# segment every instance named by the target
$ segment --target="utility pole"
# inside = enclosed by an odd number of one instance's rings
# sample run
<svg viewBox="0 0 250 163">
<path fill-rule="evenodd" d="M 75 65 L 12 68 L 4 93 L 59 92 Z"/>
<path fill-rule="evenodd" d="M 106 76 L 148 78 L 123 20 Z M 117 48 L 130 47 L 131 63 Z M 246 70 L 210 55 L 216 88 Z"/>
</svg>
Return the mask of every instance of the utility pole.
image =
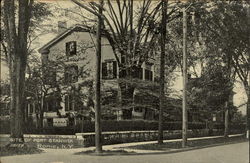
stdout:
<svg viewBox="0 0 250 163">
<path fill-rule="evenodd" d="M 225 103 L 225 108 L 224 123 L 224 138 L 228 138 L 229 130 L 229 109 L 232 96 L 232 92 L 230 92 L 230 95 L 229 93 L 228 98 L 226 102 Z M 227 78 L 229 81 L 230 83 L 231 81 L 231 62 L 232 56 L 229 52 L 228 54 L 227 63 Z"/>
<path fill-rule="evenodd" d="M 246 138 L 249 139 L 250 125 L 250 71 L 248 74 L 248 89 L 246 93 L 248 94 L 247 97 L 248 102 L 247 100 L 246 116 Z M 246 5 L 248 6 L 247 11 L 248 23 L 250 26 L 250 4 Z M 250 42 L 250 36 L 249 38 L 249 44 Z M 250 146 L 250 140 L 249 142 L 249 148 Z M 249 163 L 250 163 L 250 159 L 249 158 Z"/>
<path fill-rule="evenodd" d="M 165 53 L 166 35 L 166 27 L 167 23 L 166 23 L 167 5 L 167 0 L 162 0 L 162 14 L 161 31 L 161 47 L 160 64 L 160 103 L 159 118 L 158 135 L 158 142 L 159 144 L 163 144 L 163 108 L 164 110 L 163 105 L 165 97 L 164 85 L 165 81 Z"/>
<path fill-rule="evenodd" d="M 246 124 L 246 131 L 247 129 L 246 134 L 246 138 L 249 139 L 249 136 L 250 132 L 249 134 L 250 130 L 249 132 L 250 128 L 250 89 L 249 87 L 248 89 L 248 93 L 247 91 L 248 96 L 247 99 L 248 97 L 247 101 L 248 99 L 247 103 L 246 118 L 247 116 L 246 121 L 247 119 Z M 250 87 L 250 73 L 248 73 L 248 86 Z M 249 142 L 249 148 L 250 146 L 250 140 Z M 250 163 L 250 159 L 249 158 L 249 163 Z M 250 43 L 250 38 L 249 41 Z"/>
<path fill-rule="evenodd" d="M 96 51 L 96 65 L 95 84 L 95 141 L 96 153 L 101 153 L 102 151 L 102 144 L 101 127 L 101 109 L 100 100 L 101 96 L 100 91 L 101 83 L 100 79 L 101 65 L 101 37 L 103 22 L 102 24 L 102 19 L 99 15 L 98 17 L 98 23 L 96 35 L 96 42 L 97 46 Z M 99 10 L 99 14 L 102 15 L 103 5 L 103 0 L 99 0 L 100 6 L 98 10 Z"/>
<path fill-rule="evenodd" d="M 188 126 L 187 121 L 188 123 L 187 103 L 187 93 L 186 95 L 187 89 L 187 15 L 186 10 L 188 9 L 182 9 L 183 15 L 183 92 L 182 109 L 182 147 L 186 147 L 187 143 L 187 130 Z"/>
</svg>

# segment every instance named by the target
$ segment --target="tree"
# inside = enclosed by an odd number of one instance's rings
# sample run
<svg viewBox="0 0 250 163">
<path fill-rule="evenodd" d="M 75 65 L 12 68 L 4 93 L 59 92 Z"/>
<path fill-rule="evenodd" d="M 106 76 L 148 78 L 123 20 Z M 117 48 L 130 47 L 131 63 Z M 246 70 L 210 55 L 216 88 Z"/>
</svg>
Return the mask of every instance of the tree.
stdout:
<svg viewBox="0 0 250 163">
<path fill-rule="evenodd" d="M 42 21 L 49 16 L 52 15 L 51 11 L 49 7 L 46 3 L 40 3 L 35 2 L 33 5 L 31 13 L 30 25 L 27 38 L 27 43 L 28 55 L 29 57 L 32 53 L 33 55 L 35 50 L 33 46 L 35 40 L 41 35 L 45 33 L 40 33 L 39 34 L 40 30 L 44 30 L 43 26 L 41 24 Z M 1 20 L 3 20 L 3 22 L 1 25 L 1 33 L 0 37 L 1 43 L 1 61 L 8 63 L 9 59 L 8 51 L 7 46 L 7 33 L 5 28 L 4 19 L 4 14 L 5 10 L 1 10 Z"/>
<path fill-rule="evenodd" d="M 188 92 L 189 92 L 188 96 L 189 102 L 188 104 L 190 108 L 189 110 L 190 114 L 193 112 L 198 112 L 200 120 L 204 121 L 205 120 L 211 120 L 213 114 L 224 112 L 224 105 L 227 100 L 228 102 L 228 99 L 231 93 L 233 88 L 233 84 L 231 80 L 229 80 L 227 74 L 223 73 L 227 68 L 220 65 L 220 63 L 216 63 L 216 61 L 210 61 L 210 63 L 204 68 L 207 69 L 203 71 L 202 75 L 198 78 L 191 78 L 188 85 Z"/>
<path fill-rule="evenodd" d="M 248 37 L 249 33 L 249 24 L 247 13 L 247 8 L 249 8 L 249 4 L 244 1 L 221 1 L 207 3 L 195 1 L 191 10 L 190 16 L 188 19 L 188 27 L 190 28 L 190 32 L 188 32 L 188 46 L 190 50 L 188 62 L 190 74 L 198 78 L 203 74 L 211 59 L 219 62 L 223 66 L 227 65 L 226 73 L 230 82 L 234 82 L 237 77 L 241 79 L 242 83 L 244 83 L 246 92 L 248 88 L 249 62 L 249 46 L 248 48 L 249 41 Z M 170 28 L 173 32 L 175 36 L 180 37 L 180 29 L 178 29 L 179 25 L 175 26 L 177 22 L 173 22 Z M 180 53 L 179 42 L 180 39 L 174 39 L 172 43 L 174 52 L 175 50 L 177 55 Z M 225 116 L 225 136 L 228 136 L 228 116 Z M 227 101 L 225 101 L 224 108 L 228 108 L 230 97 L 229 95 Z M 225 115 L 228 115 L 228 109 L 225 109 Z M 197 67 L 201 72 L 197 71 Z"/>
<path fill-rule="evenodd" d="M 10 108 L 11 124 L 11 137 L 14 142 L 24 142 L 23 136 L 22 125 L 22 116 L 24 104 L 24 99 L 25 77 L 25 69 L 27 62 L 27 54 L 28 56 L 27 47 L 27 43 L 29 28 L 30 27 L 31 13 L 33 5 L 33 0 L 29 1 L 28 0 L 18 1 L 18 13 L 15 9 L 15 0 L 11 0 L 9 1 L 4 1 L 3 7 L 4 11 L 4 15 L 3 19 L 5 27 L 5 31 L 7 42 L 8 58 L 8 62 L 10 70 L 10 84 L 11 104 Z M 18 19 L 18 23 L 16 26 L 16 18 L 15 14 L 17 14 Z"/>
<path fill-rule="evenodd" d="M 0 86 L 0 114 L 1 116 L 5 116 L 9 114 L 9 103 L 10 97 L 9 99 L 10 95 L 10 85 L 8 81 L 1 81 Z"/>
<path fill-rule="evenodd" d="M 140 70 L 142 64 L 148 61 L 152 60 L 153 56 L 156 52 L 160 46 L 159 41 L 160 35 L 159 35 L 161 27 L 160 18 L 161 2 L 154 2 L 150 0 L 144 0 L 141 2 L 135 2 L 134 0 L 114 1 L 108 0 L 104 6 L 104 10 L 103 15 L 98 14 L 98 9 L 100 6 L 94 2 L 86 4 L 81 3 L 76 0 L 71 0 L 75 3 L 80 6 L 94 15 L 102 17 L 104 24 L 103 33 L 108 39 L 113 49 L 119 68 L 119 86 L 120 88 L 118 93 L 120 104 L 123 108 L 124 113 L 128 113 L 124 118 L 131 118 L 131 109 L 133 108 L 133 104 L 134 90 L 136 89 L 135 85 L 137 85 L 138 80 L 134 78 L 139 78 Z M 168 21 L 172 20 L 179 15 L 175 15 L 176 7 L 173 7 L 166 17 L 169 17 Z"/>
<path fill-rule="evenodd" d="M 29 61 L 28 72 L 28 76 L 25 81 L 26 85 L 25 94 L 26 98 L 31 98 L 32 101 L 36 104 L 37 104 L 36 113 L 37 122 L 36 126 L 39 128 L 43 128 L 43 119 L 45 103 L 47 96 L 49 95 L 51 90 L 55 87 L 55 84 L 58 86 L 59 85 L 55 83 L 53 85 L 51 79 L 53 80 L 51 76 L 50 75 L 54 74 L 54 73 L 59 66 L 52 62 L 50 62 L 47 64 L 41 64 L 41 62 L 37 57 L 33 57 L 32 62 L 31 60 Z M 45 72 L 49 72 L 51 73 L 46 73 L 47 76 L 45 78 Z M 57 83 L 62 83 L 62 80 L 58 80 L 61 81 Z M 33 63 L 32 67 L 29 65 Z"/>
<path fill-rule="evenodd" d="M 228 65 L 227 73 L 233 81 L 234 72 L 236 72 L 237 76 L 242 82 L 246 92 L 248 99 L 248 104 L 249 102 L 249 64 L 249 36 L 249 14 L 248 16 L 249 8 L 249 3 L 242 1 L 231 1 L 229 2 L 224 1 L 220 2 L 214 2 L 214 7 L 210 10 L 208 15 L 203 18 L 202 22 L 202 26 L 203 32 L 202 36 L 204 39 L 207 46 L 208 51 L 213 52 L 214 56 L 220 57 L 222 62 L 223 63 Z M 227 129 L 225 129 L 225 136 L 227 136 Z M 247 110 L 249 112 L 249 104 Z"/>
<path fill-rule="evenodd" d="M 22 124 L 23 126 L 23 113 L 25 98 L 24 90 L 25 88 L 25 71 L 27 63 L 27 59 L 29 52 L 29 40 L 32 29 L 31 26 L 35 27 L 35 20 L 44 14 L 47 14 L 45 5 L 37 3 L 35 4 L 33 0 L 20 0 L 16 4 L 14 0 L 4 1 L 3 6 L 3 29 L 1 25 L 1 31 L 3 31 L 3 35 L 1 35 L 1 45 L 3 48 L 7 62 L 9 67 L 10 83 L 10 91 L 11 101 L 10 105 L 11 127 L 11 141 L 15 142 L 20 143 L 24 142 L 23 135 Z M 44 12 L 34 12 L 34 9 L 45 9 Z"/>
</svg>

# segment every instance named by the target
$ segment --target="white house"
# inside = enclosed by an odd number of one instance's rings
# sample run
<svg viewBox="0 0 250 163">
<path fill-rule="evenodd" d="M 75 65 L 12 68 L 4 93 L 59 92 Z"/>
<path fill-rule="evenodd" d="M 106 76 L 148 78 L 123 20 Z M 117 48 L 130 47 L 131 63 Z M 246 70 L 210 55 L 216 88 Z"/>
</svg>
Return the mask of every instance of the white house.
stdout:
<svg viewBox="0 0 250 163">
<path fill-rule="evenodd" d="M 82 101 L 81 106 L 77 105 L 74 98 L 77 96 L 71 94 L 72 87 L 76 88 L 80 88 L 82 93 L 88 94 L 88 88 L 81 87 L 83 82 L 93 79 L 95 72 L 95 51 L 96 49 L 95 44 L 96 40 L 95 33 L 91 31 L 91 29 L 78 25 L 74 25 L 73 27 L 66 29 L 66 24 L 62 22 L 58 22 L 59 34 L 53 39 L 40 48 L 39 52 L 42 58 L 42 62 L 44 66 L 52 63 L 56 63 L 58 68 L 54 71 L 47 71 L 43 73 L 47 77 L 48 85 L 56 81 L 64 79 L 60 83 L 60 89 L 63 94 L 58 98 L 54 93 L 59 88 L 51 89 L 51 98 L 48 98 L 45 103 L 45 109 L 44 117 L 45 121 L 51 121 L 56 118 L 78 111 L 82 106 L 86 106 L 88 102 L 87 99 Z M 102 88 L 108 90 L 109 88 L 118 89 L 117 79 L 119 78 L 119 68 L 111 46 L 107 38 L 103 36 L 102 39 L 102 54 L 101 59 L 102 67 L 101 65 L 102 72 L 101 76 L 102 80 Z M 154 80 L 154 64 L 150 63 L 150 64 L 143 63 L 141 67 L 141 72 L 138 77 L 144 80 Z M 143 118 L 143 111 L 133 111 L 134 117 L 138 118 Z M 116 111 L 117 119 L 121 119 L 122 111 Z M 63 66 L 58 66 L 60 64 Z"/>
</svg>

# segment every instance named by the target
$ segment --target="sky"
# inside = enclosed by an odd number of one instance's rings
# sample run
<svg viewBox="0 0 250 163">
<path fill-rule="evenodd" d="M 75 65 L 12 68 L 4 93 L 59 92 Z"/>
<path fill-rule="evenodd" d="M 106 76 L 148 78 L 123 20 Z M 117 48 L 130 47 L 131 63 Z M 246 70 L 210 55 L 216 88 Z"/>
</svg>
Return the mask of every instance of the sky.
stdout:
<svg viewBox="0 0 250 163">
<path fill-rule="evenodd" d="M 41 24 L 48 24 L 52 25 L 47 28 L 53 28 L 48 30 L 55 31 L 56 31 L 57 23 L 58 20 L 63 20 L 67 21 L 67 24 L 78 24 L 82 23 L 81 21 L 73 18 L 73 17 L 70 19 L 66 18 L 55 11 L 56 18 L 52 18 L 46 22 L 46 21 Z M 234 105 L 237 106 L 241 105 L 241 104 L 246 102 L 247 98 L 243 87 L 240 81 L 235 83 L 234 92 L 236 93 L 234 96 Z M 33 46 L 36 50 L 43 46 L 46 43 L 52 39 L 56 36 L 55 32 L 46 32 L 40 36 L 35 42 Z M 75 4 L 68 0 L 38 0 L 53 5 L 54 5 L 64 9 L 68 9 L 76 6 Z M 181 95 L 181 91 L 183 87 L 182 81 L 182 77 L 180 72 L 176 72 L 176 78 L 171 87 L 175 90 L 176 90 L 175 94 Z M 2 60 L 1 65 L 1 81 L 7 79 L 8 77 L 8 69 L 5 63 Z M 244 106 L 238 109 L 244 114 L 246 114 L 246 106 Z M 87 14 L 85 11 L 81 11 L 85 14 L 86 13 Z M 39 55 L 37 51 L 35 55 Z"/>
</svg>

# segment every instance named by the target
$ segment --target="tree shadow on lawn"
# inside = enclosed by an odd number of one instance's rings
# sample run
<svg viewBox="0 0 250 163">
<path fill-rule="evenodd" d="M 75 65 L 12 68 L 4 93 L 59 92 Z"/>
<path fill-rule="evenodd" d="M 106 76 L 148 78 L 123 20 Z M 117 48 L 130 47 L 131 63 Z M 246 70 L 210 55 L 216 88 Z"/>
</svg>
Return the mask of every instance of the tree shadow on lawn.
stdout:
<svg viewBox="0 0 250 163">
<path fill-rule="evenodd" d="M 208 139 L 196 140 L 189 140 L 187 144 L 187 147 L 183 148 L 182 147 L 182 142 L 180 141 L 172 142 L 168 142 L 160 145 L 160 144 L 155 143 L 142 145 L 130 146 L 118 148 L 118 150 L 105 150 L 101 153 L 99 154 L 95 153 L 95 150 L 90 150 L 82 152 L 74 153 L 77 155 L 83 155 L 104 156 L 115 156 L 115 155 L 119 156 L 124 155 L 124 156 L 133 155 L 148 155 L 163 154 L 167 154 L 183 152 L 194 150 L 225 145 L 234 144 L 248 141 L 245 137 L 241 136 L 237 136 L 239 137 L 219 138 Z M 129 151 L 125 150 L 129 148 Z M 139 151 L 143 149 L 143 152 Z M 148 153 L 147 150 L 151 150 Z M 136 150 L 140 150 L 138 151 L 136 153 Z"/>
<path fill-rule="evenodd" d="M 125 150 L 119 149 L 121 150 L 104 150 L 100 153 L 96 153 L 95 150 L 89 150 L 81 152 L 78 152 L 74 154 L 76 155 L 86 155 L 101 156 L 106 156 L 121 155 L 132 155 L 137 153 L 133 152 L 130 152 Z"/>
</svg>

